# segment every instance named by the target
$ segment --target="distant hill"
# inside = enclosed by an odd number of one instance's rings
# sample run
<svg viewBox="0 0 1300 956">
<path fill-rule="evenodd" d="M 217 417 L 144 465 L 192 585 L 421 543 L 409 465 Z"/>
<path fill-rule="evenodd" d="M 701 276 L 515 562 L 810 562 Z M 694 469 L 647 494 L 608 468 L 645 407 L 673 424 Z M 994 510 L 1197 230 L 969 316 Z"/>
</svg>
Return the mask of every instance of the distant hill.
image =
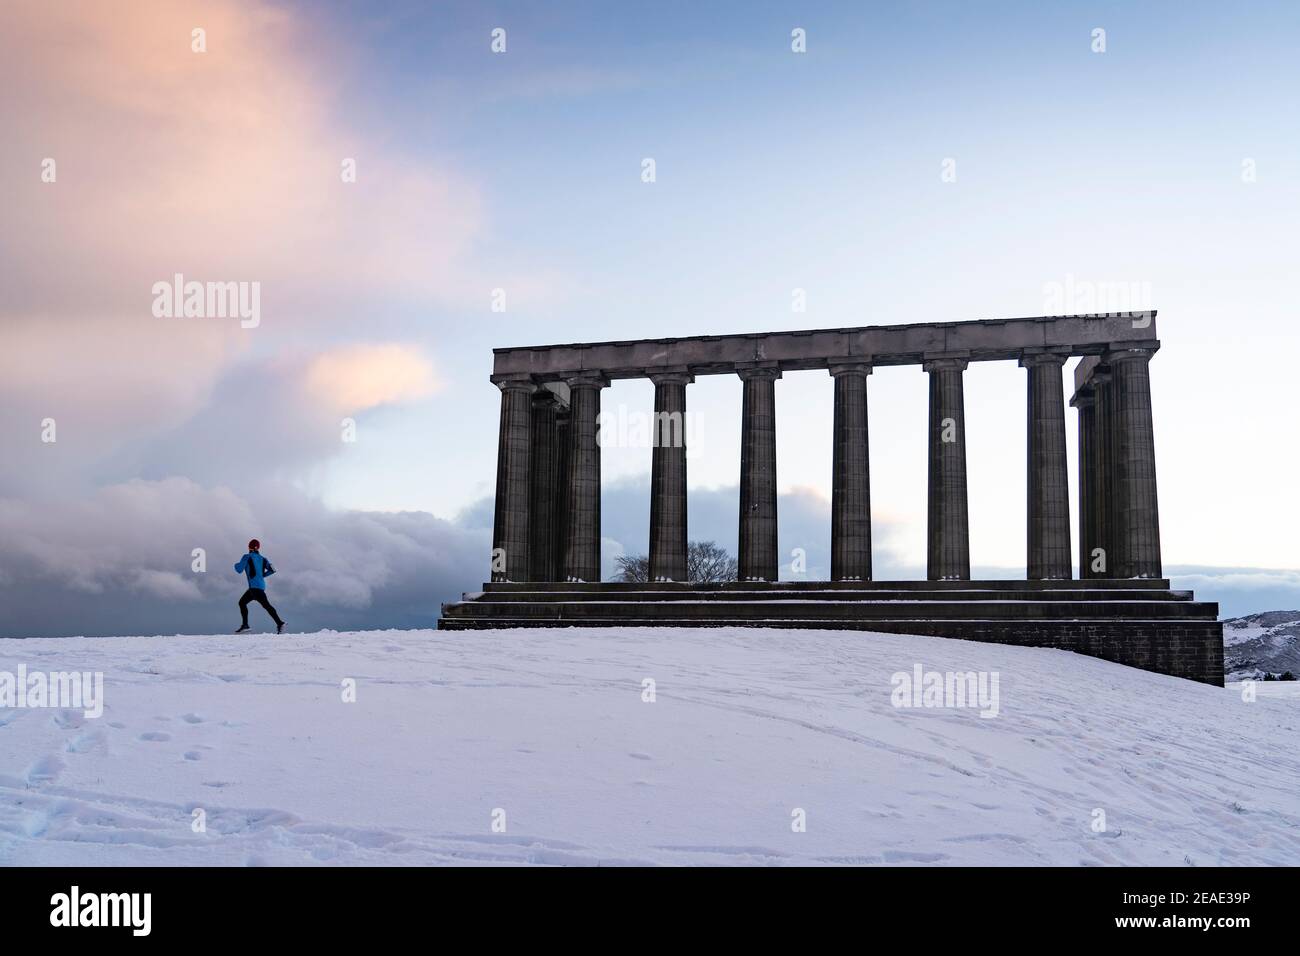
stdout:
<svg viewBox="0 0 1300 956">
<path fill-rule="evenodd" d="M 1269 673 L 1276 677 L 1288 671 L 1300 678 L 1300 610 L 1265 612 L 1224 620 L 1224 637 L 1225 673 L 1229 680 L 1262 677 Z"/>
</svg>

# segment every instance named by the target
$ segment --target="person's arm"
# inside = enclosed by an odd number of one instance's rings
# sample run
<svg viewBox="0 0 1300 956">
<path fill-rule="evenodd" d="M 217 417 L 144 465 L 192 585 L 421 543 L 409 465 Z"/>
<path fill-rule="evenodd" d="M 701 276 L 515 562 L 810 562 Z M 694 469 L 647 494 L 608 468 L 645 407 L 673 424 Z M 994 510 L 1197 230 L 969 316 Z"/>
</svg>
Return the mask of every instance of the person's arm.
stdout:
<svg viewBox="0 0 1300 956">
<path fill-rule="evenodd" d="M 243 573 L 245 569 L 246 563 L 248 560 L 248 556 L 246 553 L 234 567 L 234 571 L 237 573 Z"/>
<path fill-rule="evenodd" d="M 274 574 L 275 570 L 269 561 L 264 556 L 263 561 L 263 578 L 268 577 Z"/>
</svg>

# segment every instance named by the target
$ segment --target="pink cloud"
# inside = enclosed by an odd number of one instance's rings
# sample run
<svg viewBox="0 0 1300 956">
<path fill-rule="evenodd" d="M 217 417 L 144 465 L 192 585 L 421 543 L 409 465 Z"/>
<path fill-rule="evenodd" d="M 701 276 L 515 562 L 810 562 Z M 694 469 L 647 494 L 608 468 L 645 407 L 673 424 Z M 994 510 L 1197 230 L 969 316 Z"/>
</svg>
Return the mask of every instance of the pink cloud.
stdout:
<svg viewBox="0 0 1300 956">
<path fill-rule="evenodd" d="M 3 176 L 12 201 L 10 225 L 0 232 L 13 306 L 146 309 L 151 282 L 180 271 L 198 279 L 261 280 L 271 302 L 326 301 L 341 290 L 380 289 L 438 302 L 465 295 L 463 258 L 481 232 L 481 202 L 475 185 L 449 165 L 394 152 L 377 134 L 334 115 L 334 93 L 347 78 L 351 60 L 327 36 L 284 10 L 253 2 L 168 2 L 12 4 L 0 8 L 0 110 L 7 118 Z M 41 182 L 41 162 L 48 157 L 56 162 L 57 182 Z M 191 51 L 191 29 L 205 29 L 207 53 Z M 341 174 L 345 159 L 356 160 L 356 183 L 344 183 Z"/>
<path fill-rule="evenodd" d="M 464 261 L 481 231 L 481 202 L 476 186 L 447 163 L 394 151 L 383 137 L 335 114 L 335 95 L 356 63 L 329 35 L 284 9 L 252 1 L 106 3 L 90 2 L 0 4 L 0 107 L 6 139 L 0 162 L 6 209 L 0 224 L 0 319 L 7 347 L 0 351 L 0 436 L 11 471 L 0 482 L 53 487 L 85 476 L 93 462 L 185 427 L 220 397 L 213 393 L 238 362 L 279 362 L 292 383 L 353 410 L 429 394 L 432 372 L 423 354 L 409 345 L 342 345 L 349 333 L 373 337 L 373 325 L 359 321 L 348 302 L 387 303 L 394 296 L 433 307 L 487 296 Z M 235 319 L 155 318 L 152 285 L 177 273 L 196 280 L 260 282 L 262 325 L 244 330 Z M 58 444 L 40 443 L 40 424 L 47 416 L 58 422 Z M 207 53 L 192 52 L 191 30 L 205 29 Z M 356 159 L 357 182 L 342 182 L 342 162 Z M 55 161 L 55 182 L 41 181 L 43 159 Z M 196 432 L 182 439 L 200 447 L 212 437 Z M 322 385 L 323 375 L 344 391 L 339 395 Z"/>
</svg>

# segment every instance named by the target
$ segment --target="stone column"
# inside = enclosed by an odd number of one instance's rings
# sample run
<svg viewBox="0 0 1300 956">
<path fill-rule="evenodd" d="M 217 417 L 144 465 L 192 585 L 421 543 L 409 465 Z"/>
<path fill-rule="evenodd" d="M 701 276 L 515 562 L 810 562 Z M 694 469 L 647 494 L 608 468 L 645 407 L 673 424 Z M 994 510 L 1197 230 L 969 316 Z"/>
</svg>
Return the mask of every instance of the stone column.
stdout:
<svg viewBox="0 0 1300 956">
<path fill-rule="evenodd" d="M 1116 349 L 1107 353 L 1105 359 L 1111 370 L 1113 395 L 1115 511 L 1118 521 L 1117 533 L 1119 545 L 1115 576 L 1123 578 L 1161 578 L 1162 572 L 1149 367 L 1154 348 L 1147 346 Z"/>
<path fill-rule="evenodd" d="M 650 581 L 687 581 L 687 475 L 685 421 L 686 405 L 686 386 L 694 379 L 683 369 L 649 376 L 655 385 L 654 422 L 652 430 L 652 459 L 649 558 Z"/>
<path fill-rule="evenodd" d="M 561 511 L 560 500 L 568 494 L 561 470 L 563 456 L 560 443 L 559 414 L 562 403 L 554 392 L 540 387 L 532 398 L 532 438 L 529 542 L 530 546 L 529 580 L 552 582 L 560 580 L 560 572 L 556 562 L 555 534 L 557 514 Z"/>
<path fill-rule="evenodd" d="M 571 455 L 570 407 L 563 403 L 556 411 L 556 443 L 558 454 L 559 487 L 556 496 L 556 506 L 552 514 L 552 523 L 550 536 L 553 567 L 556 575 L 555 580 L 564 580 L 568 530 L 568 513 L 571 479 L 570 459 Z"/>
<path fill-rule="evenodd" d="M 496 382 L 501 391 L 501 398 L 491 580 L 496 581 L 525 581 L 529 579 L 530 484 L 532 441 L 532 399 L 535 385 L 528 378 L 513 378 Z"/>
<path fill-rule="evenodd" d="M 930 377 L 929 400 L 928 511 L 928 550 L 927 575 L 930 580 L 970 580 L 968 506 L 964 422 L 963 372 L 968 364 L 967 357 L 945 357 L 929 359 L 922 366 Z"/>
<path fill-rule="evenodd" d="M 608 379 L 595 373 L 574 376 L 568 379 L 570 390 L 570 444 L 568 522 L 564 573 L 566 581 L 597 582 L 601 579 L 600 549 L 601 535 L 601 474 L 598 420 L 600 409 L 600 390 L 608 385 Z"/>
<path fill-rule="evenodd" d="M 774 382 L 782 374 L 776 367 L 756 364 L 736 367 L 743 384 L 738 565 L 738 578 L 743 581 L 775 581 L 778 576 L 777 535 L 777 502 Z"/>
<path fill-rule="evenodd" d="M 1079 518 L 1079 578 L 1095 577 L 1091 570 L 1091 551 L 1098 546 L 1094 525 L 1097 493 L 1095 463 L 1097 442 L 1096 425 L 1096 404 L 1094 390 L 1090 384 L 1079 390 L 1071 401 L 1071 405 L 1077 408 L 1078 454 L 1078 482 L 1080 499 Z"/>
<path fill-rule="evenodd" d="M 831 547 L 832 553 L 831 578 L 835 581 L 869 581 L 872 577 L 872 555 L 867 380 L 872 369 L 869 363 L 831 364 L 830 373 L 834 379 L 834 407 Z"/>
<path fill-rule="evenodd" d="M 1113 463 L 1114 438 L 1113 419 L 1113 394 L 1109 369 L 1100 364 L 1093 372 L 1092 379 L 1095 404 L 1094 414 L 1096 446 L 1093 465 L 1094 506 L 1091 511 L 1093 546 L 1089 554 L 1090 567 L 1098 564 L 1097 570 L 1092 570 L 1090 576 L 1098 578 L 1114 578 L 1116 569 L 1115 558 L 1118 553 L 1115 534 Z"/>
<path fill-rule="evenodd" d="M 1068 461 L 1066 449 L 1064 392 L 1062 383 L 1063 365 L 1069 353 L 1048 351 L 1038 352 L 1025 351 L 1019 363 L 1028 370 L 1027 493 L 1027 577 L 1032 580 L 1071 579 L 1072 565 L 1068 492 Z"/>
</svg>

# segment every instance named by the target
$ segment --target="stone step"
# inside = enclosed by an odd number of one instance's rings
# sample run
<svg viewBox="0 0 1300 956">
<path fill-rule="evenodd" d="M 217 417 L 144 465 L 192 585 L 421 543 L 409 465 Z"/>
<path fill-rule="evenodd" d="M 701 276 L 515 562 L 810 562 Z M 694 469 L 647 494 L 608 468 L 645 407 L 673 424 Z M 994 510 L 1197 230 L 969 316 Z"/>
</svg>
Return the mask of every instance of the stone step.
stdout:
<svg viewBox="0 0 1300 956">
<path fill-rule="evenodd" d="M 840 602 L 923 601 L 957 601 L 974 602 L 990 600 L 1052 602 L 1075 601 L 1192 601 L 1193 592 L 1181 590 L 1102 589 L 1018 590 L 975 590 L 971 589 L 936 591 L 905 590 L 809 589 L 787 590 L 780 587 L 760 590 L 721 589 L 717 590 L 673 590 L 653 589 L 613 592 L 606 590 L 492 590 L 479 595 L 463 594 L 463 601 L 490 599 L 498 603 L 619 601 L 628 603 L 698 601 L 833 601 Z"/>
<path fill-rule="evenodd" d="M 963 590 L 986 591 L 1012 590 L 1019 591 L 1084 590 L 1170 590 L 1169 579 L 1140 578 L 1126 579 L 1088 579 L 1052 580 L 995 579 L 938 581 L 920 580 L 885 580 L 862 582 L 794 581 L 667 582 L 638 583 L 620 582 L 487 582 L 481 587 L 484 592 L 507 592 L 520 591 L 551 592 L 586 591 L 605 593 L 657 591 L 705 591 L 728 590 L 754 591 L 787 590 L 840 590 L 870 592 L 883 590 L 914 591 L 938 591 Z"/>
<path fill-rule="evenodd" d="M 566 618 L 562 620 L 503 616 L 489 619 L 467 618 L 441 618 L 438 623 L 439 630 L 481 630 L 503 628 L 604 627 L 691 627 L 714 628 L 726 627 L 865 631 L 958 637 L 997 642 L 1038 645 L 1036 641 L 1017 639 L 1018 631 L 1040 635 L 1054 631 L 1086 631 L 1099 635 L 1111 634 L 1117 636 L 1158 633 L 1173 628 L 1179 633 L 1221 633 L 1222 623 L 1215 621 L 1151 619 L 1124 619 L 1116 620 L 1040 619 L 1022 622 L 1025 628 L 1009 628 L 1005 619 L 973 619 L 942 621 L 930 619 L 898 619 L 869 621 L 796 618 L 768 621 L 720 618 L 703 620 L 636 618 Z"/>
<path fill-rule="evenodd" d="M 812 619 L 840 621 L 999 619 L 1005 621 L 1121 619 L 1148 620 L 1217 620 L 1218 603 L 1187 601 L 1020 601 L 988 600 L 843 601 L 769 600 L 760 602 L 715 600 L 633 601 L 610 600 L 558 601 L 497 601 L 488 594 L 479 599 L 443 605 L 443 618 L 575 620 L 593 621 L 641 618 L 660 621 L 705 622 L 715 619 L 753 621 L 791 619 Z"/>
</svg>

